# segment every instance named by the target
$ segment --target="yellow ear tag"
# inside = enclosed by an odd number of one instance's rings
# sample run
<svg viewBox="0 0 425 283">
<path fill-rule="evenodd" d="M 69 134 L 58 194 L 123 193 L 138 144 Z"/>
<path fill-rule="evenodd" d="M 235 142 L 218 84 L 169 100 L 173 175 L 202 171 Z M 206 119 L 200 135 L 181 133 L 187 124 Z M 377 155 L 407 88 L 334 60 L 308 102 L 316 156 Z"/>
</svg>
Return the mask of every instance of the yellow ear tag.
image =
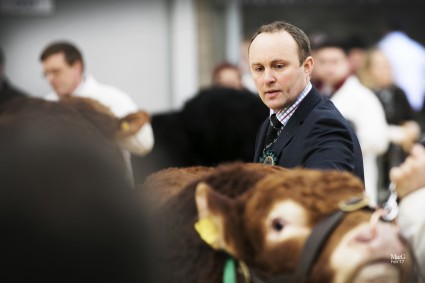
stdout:
<svg viewBox="0 0 425 283">
<path fill-rule="evenodd" d="M 130 125 L 127 121 L 123 121 L 121 124 L 121 129 L 125 131 L 128 131 L 130 129 Z"/>
<path fill-rule="evenodd" d="M 194 226 L 195 229 L 203 240 L 213 248 L 215 249 L 219 249 L 219 232 L 217 227 L 213 222 L 210 217 L 205 217 L 196 222 Z"/>
</svg>

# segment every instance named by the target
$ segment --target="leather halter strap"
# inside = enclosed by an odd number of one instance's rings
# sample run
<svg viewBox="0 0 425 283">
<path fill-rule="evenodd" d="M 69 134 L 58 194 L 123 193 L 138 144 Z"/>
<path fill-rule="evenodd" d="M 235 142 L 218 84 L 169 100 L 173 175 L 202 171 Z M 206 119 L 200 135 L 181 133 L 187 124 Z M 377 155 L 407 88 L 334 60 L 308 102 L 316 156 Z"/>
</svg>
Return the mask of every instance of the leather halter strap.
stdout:
<svg viewBox="0 0 425 283">
<path fill-rule="evenodd" d="M 326 219 L 315 226 L 312 233 L 308 239 L 305 245 L 298 264 L 297 268 L 295 272 L 295 277 L 296 281 L 301 283 L 306 281 L 311 270 L 316 260 L 320 254 L 326 241 L 345 215 L 345 211 L 338 210 L 332 214 Z"/>
</svg>

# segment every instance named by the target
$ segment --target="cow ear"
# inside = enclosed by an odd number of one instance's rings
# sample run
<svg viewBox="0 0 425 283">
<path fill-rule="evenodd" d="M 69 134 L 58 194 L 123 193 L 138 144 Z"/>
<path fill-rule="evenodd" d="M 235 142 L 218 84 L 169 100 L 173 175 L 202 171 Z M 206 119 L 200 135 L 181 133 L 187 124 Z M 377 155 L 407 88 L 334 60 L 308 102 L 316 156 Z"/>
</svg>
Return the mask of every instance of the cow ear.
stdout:
<svg viewBox="0 0 425 283">
<path fill-rule="evenodd" d="M 119 128 L 117 134 L 120 137 L 126 137 L 134 135 L 147 123 L 149 123 L 150 119 L 149 115 L 146 112 L 142 111 L 137 111 L 139 112 L 132 113 L 120 119 L 119 120 Z"/>
<path fill-rule="evenodd" d="M 152 150 L 154 143 L 154 138 L 149 116 L 146 112 L 141 111 L 134 113 L 132 113 L 119 120 L 119 127 L 116 136 L 119 144 L 121 148 L 125 149 L 134 154 L 142 156 L 147 154 Z"/>
<path fill-rule="evenodd" d="M 218 193 L 205 183 L 202 182 L 197 185 L 195 199 L 198 212 L 198 222 L 195 223 L 195 229 L 203 240 L 208 244 L 215 249 L 219 249 L 229 251 L 229 245 L 225 241 L 225 219 L 224 215 L 228 214 L 232 206 L 233 201 L 230 199 Z"/>
</svg>

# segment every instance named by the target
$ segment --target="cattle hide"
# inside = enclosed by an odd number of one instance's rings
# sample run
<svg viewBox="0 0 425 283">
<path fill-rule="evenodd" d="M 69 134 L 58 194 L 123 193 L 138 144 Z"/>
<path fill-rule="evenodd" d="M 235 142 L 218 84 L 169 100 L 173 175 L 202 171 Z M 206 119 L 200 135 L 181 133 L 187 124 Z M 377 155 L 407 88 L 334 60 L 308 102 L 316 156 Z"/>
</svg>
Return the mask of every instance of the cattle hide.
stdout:
<svg viewBox="0 0 425 283">
<path fill-rule="evenodd" d="M 162 170 L 147 177 L 146 181 L 141 185 L 139 191 L 142 199 L 144 199 L 152 205 L 152 210 L 161 207 L 170 199 L 171 199 L 182 190 L 190 183 L 214 171 L 214 167 L 209 167 L 195 166 L 197 167 L 177 168 L 170 168 Z"/>
<path fill-rule="evenodd" d="M 160 170 L 171 167 L 204 166 L 213 166 L 226 162 L 238 161 L 251 162 L 253 158 L 256 135 L 261 124 L 268 115 L 268 110 L 258 96 L 248 91 L 222 88 L 209 88 L 201 91 L 193 98 L 186 102 L 182 110 L 165 113 L 160 113 L 152 115 L 152 125 L 155 137 L 155 147 L 150 154 L 142 158 L 133 156 L 132 160 L 137 183 L 142 183 L 147 175 Z"/>
<path fill-rule="evenodd" d="M 287 170 L 279 167 L 256 164 L 251 165 L 241 164 L 237 164 L 229 166 L 223 165 L 197 178 L 193 174 L 193 168 L 172 169 L 175 177 L 169 179 L 167 170 L 159 172 L 149 178 L 149 184 L 159 190 L 159 186 L 154 185 L 156 179 L 160 183 L 162 188 L 166 188 L 164 181 L 170 180 L 175 184 L 178 177 L 178 183 L 189 184 L 184 188 L 173 187 L 166 190 L 179 190 L 173 197 L 168 197 L 157 213 L 156 219 L 160 238 L 161 258 L 159 265 L 166 270 L 158 273 L 163 277 L 157 279 L 161 282 L 221 282 L 221 273 L 224 263 L 228 256 L 223 252 L 214 251 L 200 239 L 193 226 L 197 220 L 197 211 L 194 199 L 196 185 L 201 179 L 222 193 L 233 198 L 243 193 L 255 183 L 269 173 Z M 143 189 L 154 193 L 151 188 L 144 187 Z M 187 175 L 187 171 L 192 172 Z M 180 174 L 176 173 L 180 170 Z"/>
<path fill-rule="evenodd" d="M 300 257 L 301 251 L 314 226 L 339 209 L 339 203 L 363 194 L 364 188 L 360 180 L 349 173 L 300 169 L 287 170 L 260 164 L 234 164 L 220 166 L 215 170 L 196 179 L 191 176 L 189 183 L 186 187 L 171 195 L 159 210 L 157 220 L 161 238 L 161 282 L 221 282 L 224 263 L 229 255 L 243 261 L 263 279 L 268 279 L 278 275 L 293 273 Z M 338 226 L 328 240 L 309 274 L 308 282 L 364 282 L 365 278 L 372 279 L 377 277 L 383 282 L 405 282 L 409 276 L 412 262 L 409 250 L 404 243 L 395 233 L 392 224 L 379 223 L 374 226 L 369 224 L 372 213 L 366 209 L 349 213 Z M 195 222 L 208 218 L 216 234 L 212 239 L 207 240 L 215 249 L 203 241 L 194 228 Z M 406 262 L 398 265 L 389 264 L 391 254 L 405 254 Z M 181 169 L 183 175 L 189 169 Z M 379 274 L 378 270 L 385 270 L 384 274 Z M 159 172 L 155 178 L 161 177 Z"/>
</svg>

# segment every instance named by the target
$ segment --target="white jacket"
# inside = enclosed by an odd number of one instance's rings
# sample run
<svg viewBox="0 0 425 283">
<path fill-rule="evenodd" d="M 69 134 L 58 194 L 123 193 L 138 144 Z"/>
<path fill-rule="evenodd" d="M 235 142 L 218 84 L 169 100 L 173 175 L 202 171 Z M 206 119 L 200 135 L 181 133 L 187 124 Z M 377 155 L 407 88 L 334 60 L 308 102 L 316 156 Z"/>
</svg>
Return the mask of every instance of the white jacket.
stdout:
<svg viewBox="0 0 425 283">
<path fill-rule="evenodd" d="M 331 100 L 344 117 L 354 126 L 362 151 L 363 157 L 366 192 L 371 199 L 371 204 L 376 204 L 377 198 L 377 185 L 378 179 L 377 156 L 385 152 L 389 143 L 388 126 L 386 122 L 384 110 L 381 104 L 373 92 L 360 83 L 355 75 L 349 77 L 338 91 L 332 96 Z"/>
<path fill-rule="evenodd" d="M 73 92 L 72 94 L 76 96 L 91 98 L 95 100 L 108 107 L 118 118 L 122 118 L 128 114 L 138 111 L 138 107 L 131 99 L 129 95 L 123 92 L 117 88 L 112 86 L 102 84 L 96 81 L 91 75 L 87 76 Z M 44 97 L 46 100 L 57 101 L 60 99 L 53 91 Z"/>
</svg>

